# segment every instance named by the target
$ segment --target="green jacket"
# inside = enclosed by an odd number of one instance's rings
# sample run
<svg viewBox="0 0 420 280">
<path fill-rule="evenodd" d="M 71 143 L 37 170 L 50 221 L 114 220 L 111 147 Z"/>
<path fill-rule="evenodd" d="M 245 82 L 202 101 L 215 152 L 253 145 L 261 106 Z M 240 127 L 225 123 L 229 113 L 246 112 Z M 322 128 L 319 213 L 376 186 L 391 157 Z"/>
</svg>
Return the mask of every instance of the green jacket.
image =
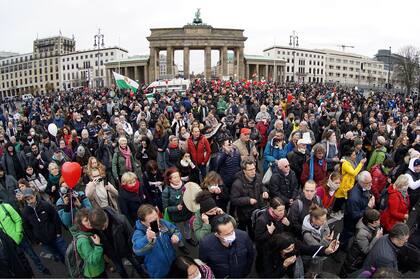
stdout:
<svg viewBox="0 0 420 280">
<path fill-rule="evenodd" d="M 90 237 L 94 234 L 90 232 L 86 232 L 78 231 L 74 226 L 70 230 L 74 238 L 77 238 L 76 248 L 79 255 L 84 262 L 84 266 L 83 275 L 88 278 L 96 277 L 100 275 L 105 269 L 104 256 L 103 249 L 102 245 L 95 245 Z M 88 236 L 88 238 L 82 237 L 80 235 Z"/>
<path fill-rule="evenodd" d="M 183 194 L 185 186 L 184 186 L 179 189 L 175 189 L 172 187 L 167 185 L 162 193 L 162 204 L 164 209 L 167 208 L 170 218 L 173 223 L 187 221 L 191 218 L 192 214 L 185 206 L 183 202 Z M 176 206 L 180 204 L 184 205 L 180 212 Z"/>
<path fill-rule="evenodd" d="M 200 242 L 202 238 L 203 238 L 210 233 L 211 233 L 211 225 L 209 224 L 204 224 L 202 219 L 201 216 L 200 210 L 199 210 L 195 212 L 195 216 L 193 224 L 193 230 L 196 238 L 198 242 Z"/>
<path fill-rule="evenodd" d="M 112 173 L 115 179 L 116 179 L 120 180 L 122 175 L 127 171 L 136 172 L 136 163 L 133 152 L 132 152 L 131 156 L 131 160 L 132 170 L 127 170 L 125 162 L 125 158 L 118 149 L 118 147 L 117 146 L 116 150 L 113 155 L 112 162 Z"/>
<path fill-rule="evenodd" d="M 0 228 L 19 245 L 23 238 L 23 223 L 21 217 L 11 205 L 6 203 L 0 203 Z"/>
<path fill-rule="evenodd" d="M 386 153 L 387 151 L 386 147 L 382 147 L 378 149 L 376 149 L 374 150 L 370 158 L 367 166 L 367 170 L 370 171 L 370 170 L 374 165 L 381 164 L 383 163 L 386 157 Z"/>
<path fill-rule="evenodd" d="M 217 104 L 217 112 L 218 114 L 225 113 L 225 112 L 228 107 L 228 106 L 227 102 L 223 99 L 219 100 Z"/>
</svg>

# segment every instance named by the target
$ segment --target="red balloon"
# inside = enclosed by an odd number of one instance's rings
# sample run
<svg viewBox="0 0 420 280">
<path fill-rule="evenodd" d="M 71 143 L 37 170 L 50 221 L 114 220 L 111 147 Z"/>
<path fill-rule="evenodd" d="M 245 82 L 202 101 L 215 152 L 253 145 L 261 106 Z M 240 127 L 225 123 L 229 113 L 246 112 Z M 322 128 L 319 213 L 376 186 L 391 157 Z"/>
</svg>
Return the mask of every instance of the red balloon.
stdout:
<svg viewBox="0 0 420 280">
<path fill-rule="evenodd" d="M 80 178 L 81 177 L 82 169 L 79 163 L 75 162 L 67 162 L 63 164 L 62 169 L 62 175 L 66 184 L 68 185 L 70 189 L 73 189 L 76 185 Z"/>
<path fill-rule="evenodd" d="M 131 91 L 130 93 L 130 97 L 133 97 L 134 96 L 134 92 Z"/>
</svg>

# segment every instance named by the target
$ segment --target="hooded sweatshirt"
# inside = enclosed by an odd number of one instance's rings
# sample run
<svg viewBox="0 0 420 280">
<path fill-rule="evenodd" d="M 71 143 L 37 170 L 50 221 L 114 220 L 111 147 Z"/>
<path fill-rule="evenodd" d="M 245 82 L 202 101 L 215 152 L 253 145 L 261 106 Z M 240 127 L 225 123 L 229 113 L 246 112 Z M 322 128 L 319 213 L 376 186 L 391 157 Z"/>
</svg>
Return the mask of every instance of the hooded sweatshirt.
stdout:
<svg viewBox="0 0 420 280">
<path fill-rule="evenodd" d="M 318 229 L 317 229 L 311 225 L 310 220 L 310 216 L 309 214 L 304 218 L 302 226 L 302 232 L 303 238 L 306 244 L 309 245 L 318 245 L 325 246 L 325 247 L 329 245 L 330 241 L 325 240 L 324 237 L 328 236 L 330 234 L 330 230 L 328 226 L 328 224 L 323 225 Z"/>
</svg>

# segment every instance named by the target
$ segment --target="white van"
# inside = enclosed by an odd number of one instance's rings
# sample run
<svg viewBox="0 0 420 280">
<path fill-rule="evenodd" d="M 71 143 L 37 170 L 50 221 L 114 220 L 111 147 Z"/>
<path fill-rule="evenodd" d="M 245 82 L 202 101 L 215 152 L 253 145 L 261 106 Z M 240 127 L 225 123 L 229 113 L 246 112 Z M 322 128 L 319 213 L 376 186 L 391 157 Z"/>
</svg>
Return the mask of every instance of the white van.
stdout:
<svg viewBox="0 0 420 280">
<path fill-rule="evenodd" d="M 191 84 L 190 80 L 178 79 L 174 79 L 170 80 L 161 80 L 153 82 L 147 87 L 148 92 L 155 93 L 161 93 L 170 92 L 174 91 L 181 95 L 185 95 L 186 90 L 188 90 Z"/>
<path fill-rule="evenodd" d="M 33 100 L 34 98 L 32 94 L 24 94 L 22 97 L 22 101 L 26 102 L 27 101 Z"/>
</svg>

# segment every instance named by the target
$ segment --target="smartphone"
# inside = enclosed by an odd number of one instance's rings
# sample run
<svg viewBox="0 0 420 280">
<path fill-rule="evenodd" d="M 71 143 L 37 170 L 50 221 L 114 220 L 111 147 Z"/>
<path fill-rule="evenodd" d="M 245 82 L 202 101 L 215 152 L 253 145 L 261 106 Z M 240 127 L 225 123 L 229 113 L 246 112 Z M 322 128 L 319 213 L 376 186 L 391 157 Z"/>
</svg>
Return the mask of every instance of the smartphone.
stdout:
<svg viewBox="0 0 420 280">
<path fill-rule="evenodd" d="M 156 219 L 154 222 L 153 220 L 150 224 L 151 230 L 157 234 L 159 233 L 159 229 L 158 222 Z"/>
<path fill-rule="evenodd" d="M 19 193 L 22 193 L 20 189 L 15 189 L 14 191 L 15 195 Z"/>
<path fill-rule="evenodd" d="M 340 233 L 338 233 L 335 239 L 336 240 L 338 240 L 339 242 L 340 237 Z"/>
</svg>

